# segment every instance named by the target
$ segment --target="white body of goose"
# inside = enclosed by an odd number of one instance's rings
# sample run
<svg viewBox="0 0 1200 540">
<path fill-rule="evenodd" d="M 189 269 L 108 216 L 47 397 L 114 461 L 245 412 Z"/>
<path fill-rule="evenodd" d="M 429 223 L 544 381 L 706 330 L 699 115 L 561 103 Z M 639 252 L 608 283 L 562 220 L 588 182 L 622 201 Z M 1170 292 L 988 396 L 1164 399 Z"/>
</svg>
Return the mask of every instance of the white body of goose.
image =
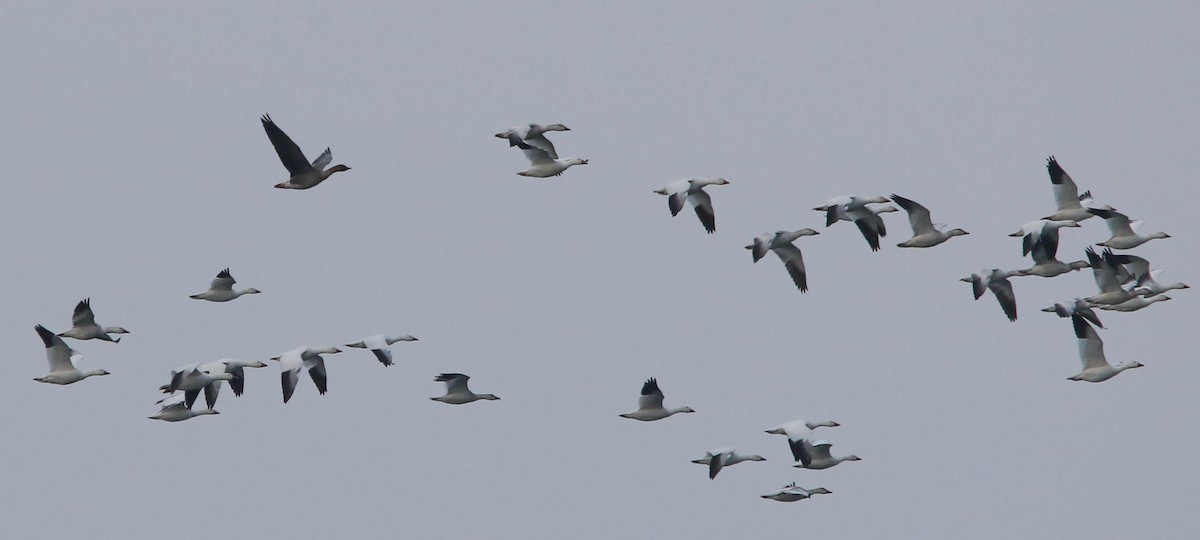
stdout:
<svg viewBox="0 0 1200 540">
<path fill-rule="evenodd" d="M 364 338 L 359 341 L 344 345 L 353 348 L 368 348 L 385 367 L 393 365 L 392 353 L 389 346 L 397 342 L 404 341 L 417 341 L 417 338 L 411 335 L 393 336 L 386 336 L 382 334 L 378 334 Z"/>
<path fill-rule="evenodd" d="M 810 422 L 803 419 L 798 419 L 767 430 L 765 433 L 787 435 L 789 446 L 795 461 L 801 461 L 807 451 L 806 442 L 810 442 L 812 438 L 812 432 L 819 427 L 839 427 L 838 422 L 830 421 Z"/>
<path fill-rule="evenodd" d="M 668 205 L 672 216 L 676 216 L 682 209 L 686 202 L 692 205 L 697 216 L 707 232 L 711 234 L 715 232 L 715 214 L 710 196 L 703 190 L 708 185 L 726 185 L 730 182 L 723 178 L 691 178 L 672 182 L 664 187 L 654 191 L 655 193 L 668 196 Z"/>
<path fill-rule="evenodd" d="M 795 285 L 802 293 L 807 291 L 806 271 L 801 250 L 792 243 L 797 239 L 803 236 L 818 235 L 818 232 L 810 228 L 806 228 L 795 231 L 779 231 L 772 233 L 765 233 L 758 236 L 753 240 L 752 244 L 744 247 L 752 251 L 752 260 L 755 264 L 770 251 L 775 253 L 784 264 Z"/>
<path fill-rule="evenodd" d="M 1040 310 L 1044 312 L 1056 313 L 1061 318 L 1068 318 L 1073 315 L 1078 314 L 1099 327 L 1104 329 L 1104 326 L 1093 309 L 1091 304 L 1082 298 L 1075 298 L 1074 300 L 1057 303 L 1051 306 Z"/>
<path fill-rule="evenodd" d="M 1064 227 L 1071 228 L 1077 228 L 1082 226 L 1077 222 L 1072 220 L 1047 220 L 1043 219 L 1026 223 L 1017 231 L 1009 234 L 1010 237 L 1022 237 L 1022 255 L 1027 255 L 1037 246 L 1041 246 L 1047 256 L 1052 258 L 1056 257 L 1059 240 L 1059 230 Z"/>
<path fill-rule="evenodd" d="M 799 464 L 793 465 L 793 467 L 818 470 L 830 468 L 844 461 L 858 461 L 862 459 L 854 455 L 832 457 L 830 451 L 832 444 L 825 440 L 821 440 L 811 443 L 806 440 L 801 440 L 807 454 L 806 459 L 801 459 Z"/>
<path fill-rule="evenodd" d="M 276 188 L 287 189 L 309 189 L 321 183 L 334 173 L 349 170 L 348 166 L 341 164 L 325 169 L 333 161 L 329 147 L 310 164 L 298 145 L 276 125 L 268 115 L 263 115 L 261 121 L 263 126 L 282 163 L 289 172 L 290 176 L 287 181 L 275 185 Z"/>
<path fill-rule="evenodd" d="M 1159 269 L 1151 270 L 1138 280 L 1135 291 L 1142 294 L 1148 293 L 1157 295 L 1162 294 L 1170 290 L 1183 289 L 1191 288 L 1190 286 L 1181 282 L 1175 282 L 1164 285 L 1155 280 L 1161 277 L 1163 270 Z"/>
<path fill-rule="evenodd" d="M 898 244 L 898 247 L 925 248 L 938 245 L 955 236 L 968 235 L 968 232 L 960 228 L 943 231 L 936 228 L 931 220 L 930 212 L 925 206 L 892 193 L 891 200 L 899 205 L 907 212 L 913 233 L 913 237 Z"/>
<path fill-rule="evenodd" d="M 1065 263 L 1051 256 L 1048 256 L 1043 245 L 1035 245 L 1030 252 L 1035 264 L 1029 268 L 1015 271 L 1013 275 L 1027 276 L 1031 275 L 1049 278 L 1073 271 L 1082 269 L 1090 266 L 1089 262 L 1081 260 L 1069 263 Z"/>
<path fill-rule="evenodd" d="M 1157 302 L 1171 300 L 1169 296 L 1160 294 L 1148 297 L 1136 296 L 1122 303 L 1110 305 L 1100 305 L 1099 308 L 1103 310 L 1126 312 L 1131 312 L 1140 310 Z"/>
<path fill-rule="evenodd" d="M 1082 371 L 1078 374 L 1068 378 L 1067 380 L 1092 382 L 1096 383 L 1105 381 L 1128 369 L 1144 366 L 1137 362 L 1126 362 L 1113 366 L 1108 363 L 1103 353 L 1103 343 L 1096 331 L 1084 318 L 1075 314 L 1071 319 L 1078 339 L 1079 354 L 1083 367 Z"/>
<path fill-rule="evenodd" d="M 842 195 L 827 200 L 825 204 L 814 208 L 814 210 L 825 212 L 826 216 L 826 228 L 840 220 L 850 220 L 858 227 L 864 238 L 873 251 L 878 251 L 880 247 L 879 239 L 886 236 L 886 228 L 882 219 L 878 214 L 867 207 L 868 204 L 881 204 L 891 202 L 885 197 L 879 196 L 866 198 L 856 196 Z"/>
<path fill-rule="evenodd" d="M 769 494 L 761 495 L 762 498 L 769 499 L 781 502 L 794 502 L 807 499 L 816 494 L 831 494 L 832 492 L 823 487 L 819 487 L 811 489 L 800 487 L 794 482 L 785 486 L 779 490 Z"/>
<path fill-rule="evenodd" d="M 233 300 L 243 295 L 250 294 L 257 294 L 262 291 L 252 288 L 235 291 L 232 286 L 237 282 L 231 275 L 228 268 L 220 272 L 212 281 L 209 289 L 201 293 L 190 295 L 191 299 L 205 300 L 215 302 L 225 302 Z"/>
<path fill-rule="evenodd" d="M 179 391 L 183 391 L 185 408 L 191 409 L 201 390 L 205 390 L 206 403 L 208 408 L 214 407 L 217 396 L 214 383 L 224 380 L 230 380 L 234 378 L 233 374 L 222 371 L 207 371 L 201 368 L 206 364 L 194 363 L 171 371 L 171 379 L 169 383 L 160 387 L 161 392 L 169 394 Z M 215 388 L 210 388 L 211 384 Z"/>
<path fill-rule="evenodd" d="M 80 340 L 98 339 L 115 343 L 119 342 L 120 338 L 113 338 L 107 334 L 126 334 L 130 332 L 121 327 L 100 327 L 94 320 L 94 314 L 90 306 L 90 297 L 79 302 L 74 310 L 72 318 L 72 328 L 57 335 L 61 337 L 67 337 Z"/>
<path fill-rule="evenodd" d="M 622 417 L 644 421 L 653 421 L 663 419 L 678 413 L 691 413 L 696 412 L 691 408 L 686 406 L 667 409 L 663 407 L 664 395 L 659 388 L 655 378 L 651 378 L 645 382 L 641 390 L 638 409 L 632 412 L 618 415 Z"/>
<path fill-rule="evenodd" d="M 236 396 L 241 396 L 244 390 L 245 379 L 244 374 L 244 368 L 260 368 L 268 366 L 265 362 L 254 360 L 250 361 L 233 359 L 223 359 L 217 361 L 200 364 L 199 369 L 207 374 L 227 373 L 232 375 L 228 382 Z M 214 404 L 219 393 L 221 381 L 226 379 L 217 379 L 208 384 L 204 389 L 206 400 L 210 407 Z"/>
<path fill-rule="evenodd" d="M 187 408 L 185 404 L 185 396 L 177 394 L 163 399 L 158 402 L 161 408 L 159 412 L 147 418 L 153 419 L 157 419 L 169 422 L 178 422 L 199 416 L 220 414 L 210 407 L 202 410 L 192 410 Z"/>
<path fill-rule="evenodd" d="M 508 139 L 523 150 L 526 157 L 531 163 L 531 168 L 516 173 L 521 176 L 543 178 L 559 176 L 571 166 L 588 164 L 588 160 L 579 158 L 557 158 L 556 152 L 553 156 L 546 150 L 513 137 Z"/>
<path fill-rule="evenodd" d="M 1045 218 L 1047 220 L 1063 220 L 1082 221 L 1093 216 L 1088 211 L 1087 205 L 1093 201 L 1089 190 L 1080 196 L 1077 186 L 1068 174 L 1063 170 L 1054 157 L 1050 156 L 1047 161 L 1047 166 L 1057 207 L 1056 212 Z M 1103 209 L 1110 209 L 1104 205 Z"/>
<path fill-rule="evenodd" d="M 1011 322 L 1016 321 L 1017 317 L 1017 307 L 1014 293 L 1008 278 L 1020 274 L 1016 272 L 1009 272 L 998 269 L 985 269 L 959 280 L 972 284 L 974 297 L 977 301 L 986 291 L 991 290 L 999 303 L 1004 313 Z"/>
<path fill-rule="evenodd" d="M 1130 221 L 1126 215 L 1115 210 L 1095 209 L 1088 209 L 1092 214 L 1102 217 L 1110 229 L 1111 237 L 1106 241 L 1097 243 L 1096 245 L 1117 249 L 1131 249 L 1154 239 L 1171 238 L 1168 234 L 1161 232 L 1142 233 L 1138 232 L 1144 222 L 1138 221 Z"/>
<path fill-rule="evenodd" d="M 709 478 L 713 480 L 722 468 L 746 461 L 765 461 L 764 457 L 753 454 L 740 454 L 732 447 L 726 447 L 712 450 L 706 453 L 704 457 L 692 461 L 692 463 L 707 465 L 709 469 Z"/>
<path fill-rule="evenodd" d="M 298 383 L 300 371 L 304 369 L 308 372 L 318 390 L 319 394 L 324 395 L 327 391 L 327 374 L 322 354 L 336 354 L 342 352 L 338 349 L 333 347 L 316 348 L 306 347 L 299 347 L 271 359 L 279 362 L 281 369 L 281 379 L 283 398 L 283 402 L 287 403 L 292 396 Z"/>
<path fill-rule="evenodd" d="M 517 126 L 496 134 L 497 138 L 507 139 L 511 146 L 525 147 L 523 145 L 530 145 L 541 149 L 546 152 L 550 159 L 558 159 L 558 155 L 551 141 L 544 134 L 549 131 L 571 131 L 565 125 L 557 123 L 546 125 L 530 123 L 525 125 Z"/>
<path fill-rule="evenodd" d="M 50 371 L 46 376 L 33 378 L 38 382 L 63 385 L 71 384 L 92 376 L 110 375 L 110 373 L 102 369 L 83 371 L 77 368 L 76 362 L 82 359 L 82 355 L 69 348 L 62 339 L 43 326 L 37 325 L 35 329 L 45 346 Z"/>
<path fill-rule="evenodd" d="M 470 377 L 466 375 L 458 373 L 443 373 L 434 378 L 436 382 L 444 382 L 446 386 L 446 393 L 442 396 L 429 398 L 433 400 L 450 404 L 464 404 L 473 402 L 479 400 L 499 400 L 500 398 L 492 394 L 477 394 L 469 390 L 467 383 Z"/>
<path fill-rule="evenodd" d="M 1134 292 L 1122 288 L 1117 276 L 1117 272 L 1113 265 L 1112 257 L 1105 258 L 1097 254 L 1090 246 L 1085 252 L 1092 270 L 1095 281 L 1100 292 L 1084 300 L 1093 305 L 1113 305 L 1125 302 L 1137 296 Z"/>
</svg>

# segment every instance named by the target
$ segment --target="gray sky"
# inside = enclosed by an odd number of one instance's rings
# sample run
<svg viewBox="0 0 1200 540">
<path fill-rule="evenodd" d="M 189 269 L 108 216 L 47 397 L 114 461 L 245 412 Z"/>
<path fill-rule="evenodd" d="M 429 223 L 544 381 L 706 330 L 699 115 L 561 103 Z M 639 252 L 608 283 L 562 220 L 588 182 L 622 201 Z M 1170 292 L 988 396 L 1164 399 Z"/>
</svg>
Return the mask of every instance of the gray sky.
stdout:
<svg viewBox="0 0 1200 540">
<path fill-rule="evenodd" d="M 1195 282 L 1197 133 L 1196 6 L 1079 3 L 969 6 L 956 2 L 595 5 L 456 3 L 444 7 L 273 3 L 251 7 L 139 2 L 117 6 L 14 4 L 0 23 L 6 98 L 1 104 L 10 180 L 0 221 L 8 261 L 0 316 L 10 351 L 0 418 L 6 436 L 0 530 L 6 537 L 445 537 L 761 537 L 793 531 L 824 537 L 1044 538 L 1171 537 L 1200 528 L 1194 505 L 1199 367 L 1186 335 L 1197 315 L 1191 290 L 1137 314 L 1103 313 L 1105 350 L 1112 362 L 1139 360 L 1147 366 L 1097 386 L 1065 380 L 1080 369 L 1071 325 L 1037 309 L 1095 289 L 1090 273 L 1015 281 L 1021 320 L 1010 325 L 990 295 L 975 303 L 959 278 L 983 267 L 1026 268 L 1011 230 L 1054 209 L 1043 161 L 1051 154 L 1096 198 L 1173 235 L 1133 250 L 1177 280 Z M 306 375 L 289 404 L 281 404 L 277 366 L 250 372 L 244 397 L 222 396 L 219 415 L 176 424 L 146 420 L 171 367 L 228 357 L 262 360 L 301 345 L 338 345 L 375 333 L 412 333 L 421 341 L 394 345 L 397 366 L 385 369 L 361 349 L 328 357 L 329 393 L 319 397 Z M 839 194 L 886 195 L 895 192 L 927 205 L 936 220 L 972 233 L 931 250 L 900 250 L 907 220 L 893 213 L 883 251 L 873 254 L 849 223 L 825 229 L 813 207 Z M 122 343 L 72 342 L 87 366 L 114 373 L 63 388 L 34 382 L 47 369 L 34 324 L 65 331 L 75 302 L 90 296 L 99 323 L 130 328 Z M 311 156 L 330 145 L 335 161 L 354 168 L 307 192 L 272 189 L 287 177 L 258 121 L 267 112 Z M 527 161 L 491 134 L 530 120 L 572 127 L 552 137 L 561 155 L 592 161 L 552 180 L 518 178 Z M 784 439 L 762 431 L 797 417 L 842 423 L 820 435 L 864 460 L 823 471 L 794 470 Z M 774 256 L 753 265 L 743 245 L 760 232 L 804 227 L 823 233 L 798 241 L 809 268 L 810 293 L 799 295 Z M 712 187 L 718 233 L 707 236 L 690 209 L 673 219 L 655 188 L 690 176 L 724 176 L 732 184 Z M 699 412 L 648 424 L 622 419 L 648 377 L 658 377 L 669 406 L 690 405 Z M 223 305 L 188 300 L 224 267 L 261 294 Z M 436 404 L 442 371 L 467 372 L 473 389 L 503 398 L 464 406 Z M 734 466 L 712 481 L 692 460 L 721 445 L 762 454 L 768 461 Z M 1108 232 L 1097 218 L 1064 233 L 1059 257 L 1073 261 Z M 791 481 L 835 493 L 793 505 L 758 498 Z"/>
</svg>

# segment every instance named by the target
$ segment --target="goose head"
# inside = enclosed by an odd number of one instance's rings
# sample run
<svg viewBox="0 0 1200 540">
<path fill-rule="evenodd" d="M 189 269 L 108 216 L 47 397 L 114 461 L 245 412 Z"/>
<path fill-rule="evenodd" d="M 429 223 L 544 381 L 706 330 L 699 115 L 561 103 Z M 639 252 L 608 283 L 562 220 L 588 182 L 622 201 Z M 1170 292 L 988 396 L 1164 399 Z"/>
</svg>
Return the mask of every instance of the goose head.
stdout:
<svg viewBox="0 0 1200 540">
<path fill-rule="evenodd" d="M 257 294 L 261 293 L 261 291 L 257 289 L 253 288 L 249 288 L 244 290 L 239 294 Z"/>
<path fill-rule="evenodd" d="M 966 235 L 970 234 L 970 233 L 960 228 L 956 228 L 944 233 L 949 237 Z"/>
<path fill-rule="evenodd" d="M 570 131 L 570 128 L 562 124 L 557 123 L 553 124 L 542 126 L 542 131 Z"/>
</svg>

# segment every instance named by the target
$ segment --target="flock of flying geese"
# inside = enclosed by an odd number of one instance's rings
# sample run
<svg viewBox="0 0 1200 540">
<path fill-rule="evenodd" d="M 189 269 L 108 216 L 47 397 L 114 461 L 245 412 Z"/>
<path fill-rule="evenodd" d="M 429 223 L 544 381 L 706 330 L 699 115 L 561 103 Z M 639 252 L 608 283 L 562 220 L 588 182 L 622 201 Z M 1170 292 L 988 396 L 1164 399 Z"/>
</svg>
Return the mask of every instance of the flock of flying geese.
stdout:
<svg viewBox="0 0 1200 540">
<path fill-rule="evenodd" d="M 1033 266 L 1018 270 L 984 269 L 960 280 L 971 284 L 975 300 L 991 290 L 1009 321 L 1017 320 L 1016 300 L 1009 277 L 1033 276 L 1048 278 L 1091 267 L 1099 293 L 1066 301 L 1042 309 L 1071 319 L 1084 369 L 1069 380 L 1103 382 L 1127 369 L 1143 366 L 1139 362 L 1107 363 L 1096 327 L 1105 328 L 1093 308 L 1130 312 L 1170 298 L 1164 292 L 1189 287 L 1182 283 L 1160 284 L 1161 271 L 1140 257 L 1112 252 L 1134 248 L 1150 240 L 1170 237 L 1163 232 L 1140 233 L 1138 223 L 1109 206 L 1093 206 L 1090 191 L 1079 195 L 1077 186 L 1053 157 L 1048 158 L 1047 167 L 1058 208 L 1052 215 L 1025 224 L 1010 236 L 1022 238 L 1022 253 L 1032 258 Z M 907 248 L 930 248 L 969 232 L 933 224 L 929 209 L 910 199 L 894 194 L 889 197 L 838 196 L 813 209 L 825 213 L 825 227 L 847 220 L 857 226 L 872 251 L 879 251 L 887 230 L 881 214 L 906 211 L 913 236 L 896 245 Z M 159 389 L 170 396 L 158 402 L 161 411 L 149 418 L 175 422 L 213 413 L 222 381 L 228 382 L 236 397 L 243 394 L 246 368 L 266 368 L 267 362 L 224 359 L 182 366 L 170 372 L 169 381 Z M 121 341 L 111 334 L 128 334 L 125 328 L 98 326 L 88 298 L 76 305 L 69 330 L 56 334 L 41 325 L 35 327 L 46 348 L 50 372 L 35 381 L 63 385 L 109 373 L 102 369 L 83 371 L 77 366 L 82 355 L 67 346 L 63 339 Z M 539 125 L 530 123 L 495 134 L 523 151 L 531 166 L 517 175 L 541 178 L 561 175 L 571 166 L 589 164 L 585 158 L 560 158 L 546 133 L 570 130 L 562 124 Z M 350 167 L 340 164 L 329 167 L 333 157 L 328 147 L 311 164 L 297 145 L 265 114 L 261 124 L 290 177 L 274 187 L 284 189 L 309 189 Z M 840 426 L 834 421 L 809 422 L 799 418 L 766 431 L 786 436 L 797 468 L 826 469 L 845 461 L 859 461 L 855 455 L 833 457 L 829 441 L 813 439 L 815 428 Z M 818 235 L 818 230 L 806 229 L 763 233 L 746 246 L 756 263 L 772 251 L 779 257 L 794 284 L 802 293 L 808 290 L 803 254 L 795 243 L 800 237 Z M 270 359 L 280 365 L 283 403 L 290 401 L 303 369 L 323 395 L 327 390 L 324 356 L 343 352 L 335 347 L 298 347 Z M 706 187 L 729 184 L 725 178 L 693 178 L 675 181 L 654 192 L 666 196 L 673 217 L 690 204 L 707 233 L 716 232 L 715 211 Z M 1095 215 L 1107 221 L 1112 237 L 1096 245 L 1106 249 L 1099 253 L 1089 246 L 1085 260 L 1065 263 L 1056 258 L 1061 228 L 1075 228 Z M 637 410 L 619 416 L 640 421 L 658 421 L 679 413 L 696 412 L 689 407 L 666 408 L 656 378 L 643 383 Z M 434 379 L 445 384 L 445 394 L 431 399 L 451 405 L 500 399 L 493 394 L 476 394 L 468 388 L 468 375 L 444 372 Z M 226 302 L 261 291 L 253 288 L 233 289 L 236 282 L 227 267 L 214 278 L 207 290 L 189 297 L 212 302 Z M 765 461 L 760 455 L 739 453 L 735 448 L 718 448 L 692 462 L 707 466 L 712 480 L 725 467 L 746 461 Z M 394 336 L 378 334 L 343 346 L 370 350 L 383 366 L 393 365 L 390 344 L 418 340 L 411 335 Z M 831 492 L 824 488 L 805 489 L 792 483 L 762 497 L 788 503 Z M 202 391 L 205 397 L 205 409 L 193 408 Z"/>
</svg>

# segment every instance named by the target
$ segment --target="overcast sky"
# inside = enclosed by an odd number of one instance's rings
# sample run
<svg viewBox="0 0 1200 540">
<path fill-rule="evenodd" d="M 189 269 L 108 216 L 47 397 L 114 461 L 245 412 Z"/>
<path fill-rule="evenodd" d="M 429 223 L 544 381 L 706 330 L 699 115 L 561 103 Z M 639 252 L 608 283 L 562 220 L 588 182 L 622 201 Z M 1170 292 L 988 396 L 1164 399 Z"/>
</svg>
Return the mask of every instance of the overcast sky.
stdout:
<svg viewBox="0 0 1200 540">
<path fill-rule="evenodd" d="M 990 294 L 976 302 L 959 278 L 979 269 L 1029 267 L 1010 231 L 1055 209 L 1044 161 L 1051 154 L 1095 198 L 1174 236 L 1132 250 L 1178 281 L 1196 283 L 1197 109 L 1197 5 L 1183 2 L 1146 8 L 1126 2 L 965 6 L 961 2 L 596 4 L 465 2 L 437 6 L 124 2 L 70 6 L 31 2 L 7 7 L 0 25 L 5 98 L 0 104 L 8 179 L 0 225 L 6 258 L 0 327 L 9 346 L 0 416 L 4 436 L 0 532 L 4 537 L 181 538 L 248 537 L 724 538 L 795 534 L 824 538 L 1165 538 L 1200 529 L 1195 507 L 1200 365 L 1188 340 L 1198 314 L 1192 290 L 1136 314 L 1101 312 L 1108 359 L 1147 365 L 1099 385 L 1066 380 L 1081 369 L 1070 323 L 1037 309 L 1096 289 L 1090 273 L 1014 280 L 1021 319 L 1009 324 Z M 248 372 L 245 396 L 222 393 L 217 415 L 174 424 L 148 420 L 172 367 L 227 357 L 264 360 L 298 346 L 340 345 L 374 333 L 415 334 L 421 341 L 393 345 L 397 365 L 386 369 L 362 349 L 327 357 L 329 393 L 320 397 L 305 374 L 290 404 L 281 403 L 278 366 Z M 927 251 L 898 249 L 909 232 L 903 214 L 886 215 L 890 235 L 875 254 L 848 222 L 826 228 L 814 207 L 836 194 L 895 194 L 926 204 L 936 221 L 972 233 Z M 47 367 L 35 324 L 66 331 L 75 302 L 90 296 L 98 323 L 129 328 L 121 343 L 73 342 L 86 367 L 113 373 L 62 387 L 33 382 Z M 351 169 L 306 192 L 273 189 L 287 177 L 258 120 L 266 112 L 313 158 L 326 146 Z M 551 134 L 561 156 L 591 160 L 556 179 L 519 178 L 528 161 L 492 134 L 525 122 L 565 123 L 572 131 Z M 784 438 L 762 431 L 799 417 L 843 424 L 817 433 L 864 460 L 821 471 L 795 470 Z M 801 240 L 811 291 L 800 295 L 775 256 L 753 265 L 744 245 L 761 232 L 805 227 L 822 234 Z M 694 175 L 727 177 L 731 184 L 711 187 L 718 232 L 708 236 L 689 208 L 672 219 L 658 187 Z M 657 377 L 668 404 L 698 411 L 647 424 L 624 419 L 648 377 Z M 473 389 L 503 398 L 456 407 L 436 402 L 439 372 L 467 372 Z M 224 267 L 261 294 L 219 304 L 190 300 Z M 691 460 L 724 445 L 768 458 L 731 467 L 712 480 Z M 1109 232 L 1096 218 L 1062 233 L 1060 258 L 1074 261 Z M 790 505 L 758 498 L 792 481 L 834 493 Z"/>
</svg>

